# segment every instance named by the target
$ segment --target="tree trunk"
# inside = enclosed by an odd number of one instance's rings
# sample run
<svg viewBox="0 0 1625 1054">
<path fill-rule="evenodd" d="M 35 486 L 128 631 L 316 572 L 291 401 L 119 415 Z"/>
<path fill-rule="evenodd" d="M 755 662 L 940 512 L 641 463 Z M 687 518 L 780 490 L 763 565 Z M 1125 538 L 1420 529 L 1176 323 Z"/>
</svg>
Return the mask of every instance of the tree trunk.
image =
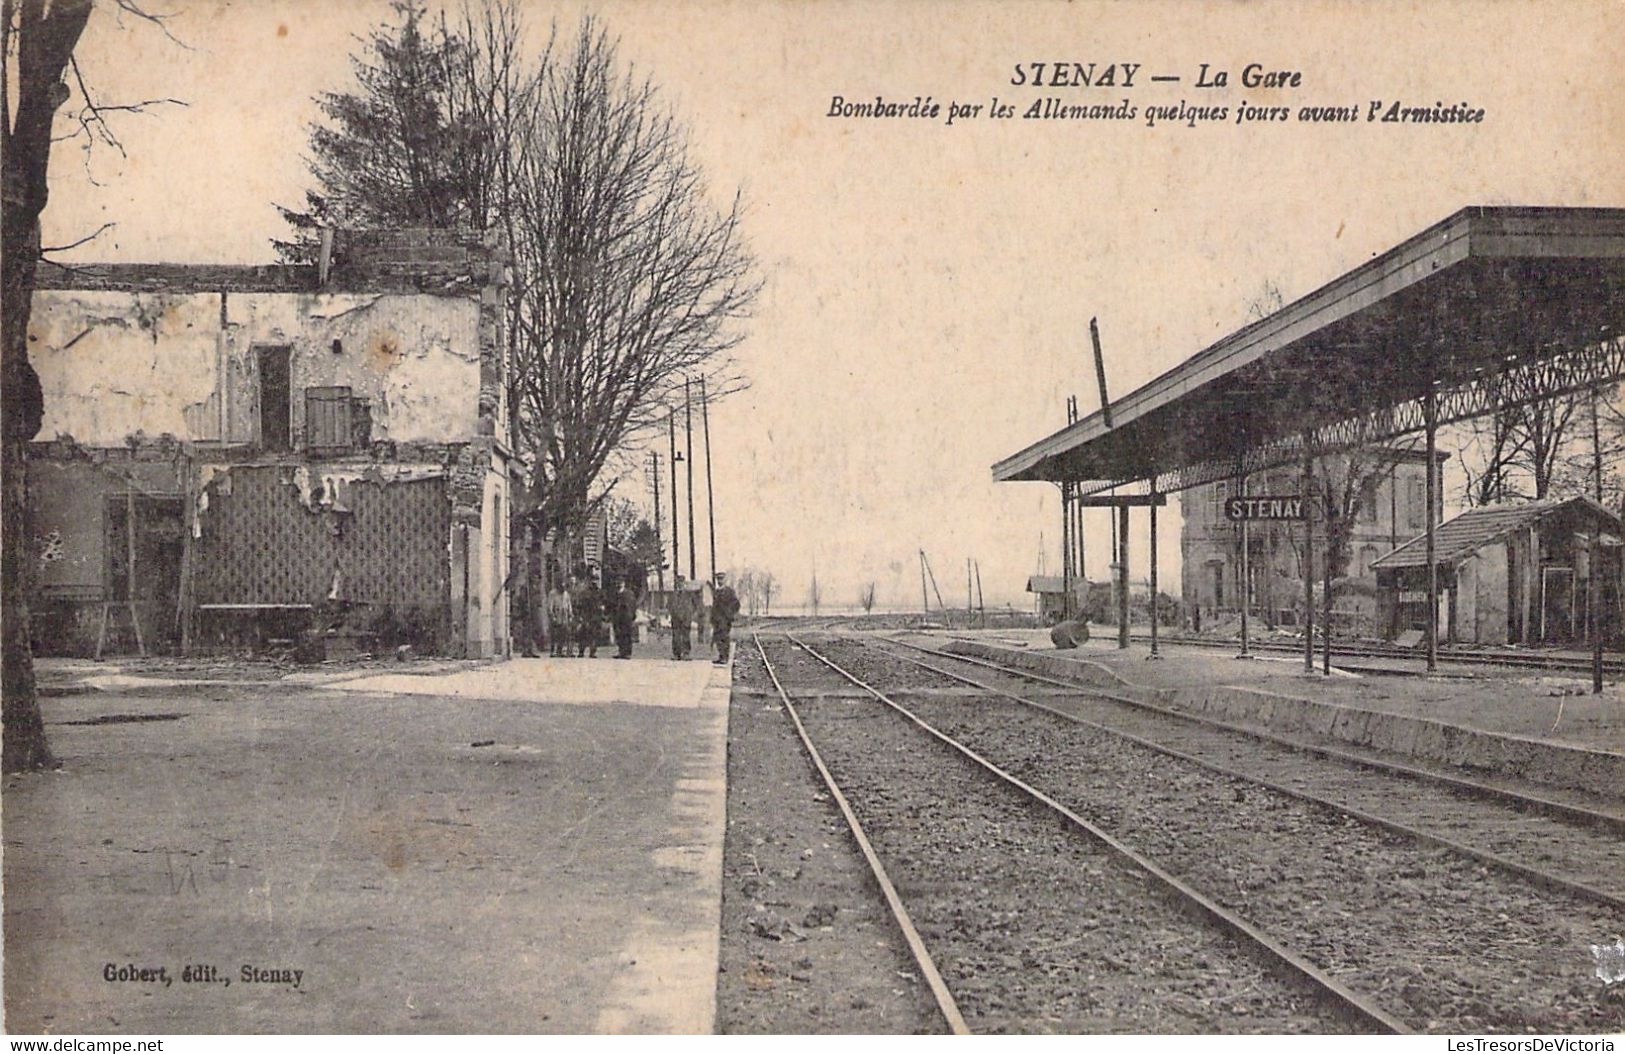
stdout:
<svg viewBox="0 0 1625 1054">
<path fill-rule="evenodd" d="M 8 772 L 54 766 L 44 735 L 35 686 L 28 601 L 32 567 L 27 492 L 27 445 L 41 427 L 43 403 L 39 379 L 28 359 L 27 335 L 40 242 L 39 218 L 48 200 L 48 170 L 54 114 L 70 94 L 61 78 L 88 19 L 91 0 L 62 0 L 47 7 L 41 0 L 20 0 L 15 24 L 5 28 L 17 38 L 6 42 L 5 71 L 9 89 L 14 76 L 16 99 L 14 114 L 0 114 L 6 123 L 0 153 L 3 163 L 0 268 L 4 274 L 0 306 L 0 391 L 0 509 L 0 668 L 3 769 Z M 11 18 L 12 4 L 6 4 L 6 18 Z"/>
</svg>

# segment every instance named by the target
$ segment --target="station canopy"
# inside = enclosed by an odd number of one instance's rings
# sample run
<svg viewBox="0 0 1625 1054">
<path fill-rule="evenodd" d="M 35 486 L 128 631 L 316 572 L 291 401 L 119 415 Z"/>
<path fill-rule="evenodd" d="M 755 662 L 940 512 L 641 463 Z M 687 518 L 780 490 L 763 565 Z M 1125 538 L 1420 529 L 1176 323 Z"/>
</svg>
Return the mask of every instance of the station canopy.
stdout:
<svg viewBox="0 0 1625 1054">
<path fill-rule="evenodd" d="M 1098 411 L 993 465 L 994 480 L 1073 482 L 1085 495 L 1118 486 L 1166 492 L 1421 432 L 1430 416 L 1438 426 L 1625 378 L 1625 209 L 1469 206 L 1293 303 L 1203 349 L 1181 365 L 1110 404 L 1112 428 Z"/>
</svg>

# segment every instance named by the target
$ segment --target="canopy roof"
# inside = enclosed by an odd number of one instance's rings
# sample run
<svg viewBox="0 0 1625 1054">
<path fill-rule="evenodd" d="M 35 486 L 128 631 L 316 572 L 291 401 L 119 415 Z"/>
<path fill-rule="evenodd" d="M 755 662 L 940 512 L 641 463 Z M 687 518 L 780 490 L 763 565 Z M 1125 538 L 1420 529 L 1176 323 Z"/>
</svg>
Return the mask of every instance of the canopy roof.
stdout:
<svg viewBox="0 0 1625 1054">
<path fill-rule="evenodd" d="M 1507 385 L 1514 369 L 1523 388 L 1533 393 L 1566 382 L 1568 391 L 1597 379 L 1600 370 L 1617 379 L 1625 329 L 1625 209 L 1510 207 L 1468 207 L 1281 309 L 1201 350 L 1189 360 L 1111 404 L 1112 429 L 1098 411 L 993 465 L 994 480 L 1086 481 L 1098 489 L 1117 483 L 1154 480 L 1165 490 L 1237 473 L 1211 469 L 1253 458 L 1246 471 L 1291 460 L 1281 448 L 1266 462 L 1254 456 L 1261 448 L 1378 414 L 1387 423 L 1363 430 L 1354 446 L 1417 430 L 1420 418 L 1393 415 L 1394 408 L 1478 386 Z M 1591 354 L 1589 379 L 1569 381 L 1547 376 L 1551 366 L 1579 353 Z M 1460 399 L 1453 420 L 1472 415 L 1505 395 L 1480 393 L 1476 411 Z M 1305 438 L 1305 446 L 1322 450 L 1321 440 Z M 1592 351 L 1608 348 L 1605 366 Z M 1205 477 L 1188 471 L 1210 465 Z"/>
</svg>

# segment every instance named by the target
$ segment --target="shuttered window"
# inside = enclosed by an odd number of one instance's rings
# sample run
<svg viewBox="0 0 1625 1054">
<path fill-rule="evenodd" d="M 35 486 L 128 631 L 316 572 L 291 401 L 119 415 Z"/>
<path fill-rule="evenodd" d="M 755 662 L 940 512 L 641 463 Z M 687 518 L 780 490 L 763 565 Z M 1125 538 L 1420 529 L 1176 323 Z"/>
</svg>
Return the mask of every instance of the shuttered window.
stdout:
<svg viewBox="0 0 1625 1054">
<path fill-rule="evenodd" d="M 350 387 L 308 387 L 306 391 L 305 431 L 307 448 L 314 451 L 349 451 L 354 443 L 351 419 L 352 396 Z"/>
</svg>

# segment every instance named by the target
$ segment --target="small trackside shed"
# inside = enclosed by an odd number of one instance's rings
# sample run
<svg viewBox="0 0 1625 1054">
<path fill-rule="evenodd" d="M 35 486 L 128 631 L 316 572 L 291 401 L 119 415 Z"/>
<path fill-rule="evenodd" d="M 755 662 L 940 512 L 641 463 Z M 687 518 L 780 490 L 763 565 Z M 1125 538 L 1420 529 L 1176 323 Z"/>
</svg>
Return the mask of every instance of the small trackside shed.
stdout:
<svg viewBox="0 0 1625 1054">
<path fill-rule="evenodd" d="M 1449 641 L 1483 644 L 1565 644 L 1586 641 L 1593 582 L 1600 586 L 1598 608 L 1604 640 L 1620 640 L 1622 624 L 1621 540 L 1625 535 L 1621 518 L 1588 497 L 1576 497 L 1471 509 L 1440 525 L 1435 532 L 1435 560 L 1442 589 L 1439 619 Z M 1425 626 L 1427 619 L 1427 563 L 1424 537 L 1420 535 L 1375 561 L 1380 603 L 1390 635 Z"/>
</svg>

